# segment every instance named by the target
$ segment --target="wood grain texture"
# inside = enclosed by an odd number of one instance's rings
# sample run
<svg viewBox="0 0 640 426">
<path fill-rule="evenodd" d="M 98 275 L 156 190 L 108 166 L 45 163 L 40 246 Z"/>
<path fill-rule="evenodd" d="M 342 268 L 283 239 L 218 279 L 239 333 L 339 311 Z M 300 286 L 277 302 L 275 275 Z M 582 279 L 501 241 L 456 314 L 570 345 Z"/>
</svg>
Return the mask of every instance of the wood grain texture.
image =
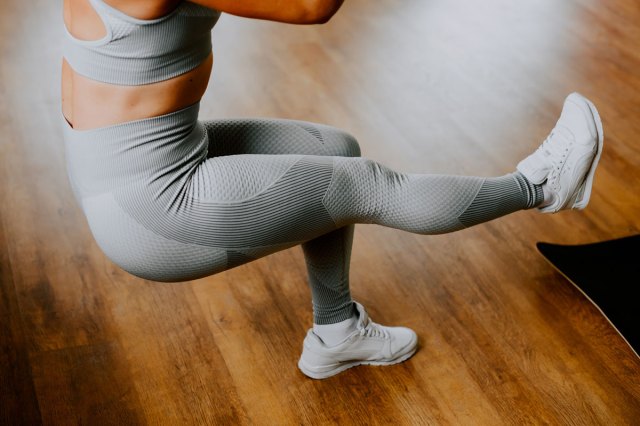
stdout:
<svg viewBox="0 0 640 426">
<path fill-rule="evenodd" d="M 635 0 L 530 0 L 524 1 L 488 0 L 479 5 L 463 1 L 349 0 L 331 22 L 323 26 L 298 27 L 223 16 L 213 33 L 215 64 L 210 88 L 202 103 L 202 117 L 271 116 L 322 122 L 346 129 L 359 139 L 365 156 L 402 171 L 492 176 L 510 172 L 518 161 L 534 149 L 554 125 L 566 95 L 575 89 L 592 99 L 599 108 L 605 127 L 605 147 L 588 209 L 550 216 L 525 211 L 454 234 L 425 237 L 372 225 L 357 226 L 351 270 L 353 293 L 378 323 L 414 327 L 420 338 L 420 350 L 410 361 L 389 368 L 359 367 L 322 382 L 307 379 L 295 368 L 304 335 L 311 322 L 311 304 L 302 252 L 297 247 L 202 280 L 175 284 L 154 283 L 129 276 L 108 261 L 95 244 L 66 180 L 59 105 L 61 1 L 5 0 L 0 3 L 0 382 L 0 424 L 196 424 L 378 424 L 489 425 L 510 424 L 633 425 L 640 419 L 640 361 L 597 310 L 535 252 L 537 240 L 576 245 L 639 233 L 640 225 L 640 8 Z"/>
</svg>

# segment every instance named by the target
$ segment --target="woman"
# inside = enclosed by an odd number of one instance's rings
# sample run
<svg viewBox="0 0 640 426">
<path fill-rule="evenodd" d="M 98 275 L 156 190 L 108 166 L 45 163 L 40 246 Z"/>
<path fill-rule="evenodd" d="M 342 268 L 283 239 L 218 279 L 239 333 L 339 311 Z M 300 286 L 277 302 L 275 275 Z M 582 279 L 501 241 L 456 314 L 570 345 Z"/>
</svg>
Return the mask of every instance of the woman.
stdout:
<svg viewBox="0 0 640 426">
<path fill-rule="evenodd" d="M 386 327 L 369 320 L 364 307 L 351 299 L 348 277 L 354 223 L 374 223 L 421 234 L 452 232 L 523 209 L 538 207 L 543 213 L 585 207 L 589 200 L 595 169 L 602 150 L 602 125 L 594 105 L 576 92 L 567 98 L 557 125 L 539 149 L 518 164 L 515 173 L 495 178 L 410 174 L 397 173 L 373 161 L 359 157 L 360 149 L 355 139 L 341 130 L 318 124 L 288 120 L 253 119 L 198 121 L 198 105 L 208 83 L 213 63 L 210 32 L 221 12 L 252 18 L 299 24 L 325 23 L 340 8 L 341 0 L 192 0 L 64 0 L 64 14 L 66 29 L 62 84 L 65 143 L 70 181 L 99 247 L 119 266 L 137 276 L 158 281 L 186 281 L 213 274 L 301 243 L 303 247 L 313 299 L 314 324 L 305 337 L 299 367 L 308 377 L 326 378 L 359 364 L 387 365 L 403 361 L 415 353 L 418 339 L 412 330 L 401 327 Z"/>
</svg>

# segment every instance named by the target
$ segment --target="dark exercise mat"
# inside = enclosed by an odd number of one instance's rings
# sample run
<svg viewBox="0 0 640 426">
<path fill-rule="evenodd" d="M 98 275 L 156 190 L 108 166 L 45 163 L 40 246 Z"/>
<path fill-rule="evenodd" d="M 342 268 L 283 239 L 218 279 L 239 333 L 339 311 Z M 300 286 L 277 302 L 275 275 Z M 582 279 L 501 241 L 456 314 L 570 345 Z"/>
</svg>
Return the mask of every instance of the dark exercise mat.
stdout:
<svg viewBox="0 0 640 426">
<path fill-rule="evenodd" d="M 546 259 L 590 300 L 599 309 L 638 355 L 640 351 L 640 301 L 638 296 L 640 292 L 640 234 L 619 239 L 583 245 L 561 245 L 541 242 L 537 243 L 537 248 Z"/>
</svg>

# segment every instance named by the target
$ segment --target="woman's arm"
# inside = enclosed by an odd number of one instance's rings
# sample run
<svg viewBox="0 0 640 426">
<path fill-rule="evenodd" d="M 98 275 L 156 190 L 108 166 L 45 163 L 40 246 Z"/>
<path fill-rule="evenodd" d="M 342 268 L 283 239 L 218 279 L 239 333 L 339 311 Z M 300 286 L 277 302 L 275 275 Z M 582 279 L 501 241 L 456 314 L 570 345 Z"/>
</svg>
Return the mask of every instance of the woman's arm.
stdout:
<svg viewBox="0 0 640 426">
<path fill-rule="evenodd" d="M 337 11 L 343 3 L 343 0 L 189 0 L 195 3 L 237 16 L 295 24 L 319 24 L 327 22 Z"/>
<path fill-rule="evenodd" d="M 339 9 L 344 0 L 188 0 L 194 3 L 223 12 L 242 17 L 274 21 L 295 24 L 318 24 L 327 22 Z M 128 15 L 141 19 L 152 19 L 164 16 L 176 8 L 183 0 L 104 0 L 105 2 Z"/>
</svg>

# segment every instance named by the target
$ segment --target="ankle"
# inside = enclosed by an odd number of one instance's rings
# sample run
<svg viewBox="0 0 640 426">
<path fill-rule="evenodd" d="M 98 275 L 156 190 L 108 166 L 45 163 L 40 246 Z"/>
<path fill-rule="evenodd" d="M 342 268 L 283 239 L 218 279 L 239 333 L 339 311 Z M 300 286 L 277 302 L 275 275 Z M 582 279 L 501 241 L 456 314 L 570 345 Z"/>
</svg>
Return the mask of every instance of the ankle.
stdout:
<svg viewBox="0 0 640 426">
<path fill-rule="evenodd" d="M 532 182 L 520 171 L 516 170 L 511 176 L 515 179 L 523 192 L 526 196 L 527 203 L 526 206 L 527 209 L 538 207 L 544 203 L 546 198 L 545 189 L 545 184 L 537 184 Z"/>
<path fill-rule="evenodd" d="M 314 322 L 313 329 L 314 333 L 328 346 L 334 346 L 343 341 L 353 333 L 357 328 L 358 317 L 355 312 L 350 318 L 333 324 L 315 324 Z"/>
<path fill-rule="evenodd" d="M 542 185 L 543 196 L 543 200 L 542 201 L 538 206 L 539 207 L 543 207 L 551 205 L 554 201 L 555 199 L 553 191 L 549 188 L 548 183 L 547 185 L 546 183 Z"/>
</svg>

